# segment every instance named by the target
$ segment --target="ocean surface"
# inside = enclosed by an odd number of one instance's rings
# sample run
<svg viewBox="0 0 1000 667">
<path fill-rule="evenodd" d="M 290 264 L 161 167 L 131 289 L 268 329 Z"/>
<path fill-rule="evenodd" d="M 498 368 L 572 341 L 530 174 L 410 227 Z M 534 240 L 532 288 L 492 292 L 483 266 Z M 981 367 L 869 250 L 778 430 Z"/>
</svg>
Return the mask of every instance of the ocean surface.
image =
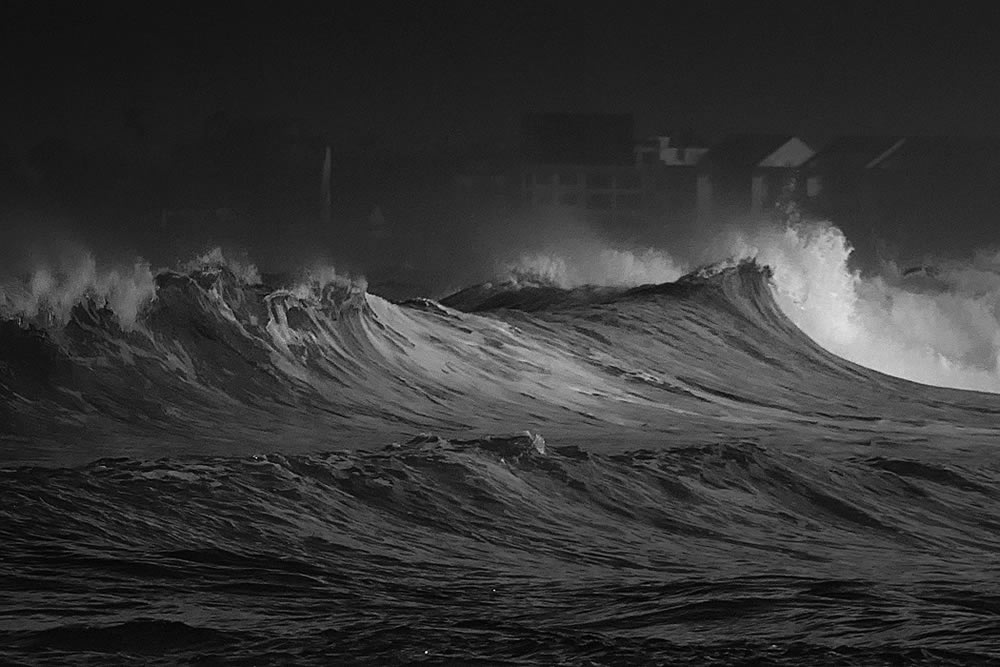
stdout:
<svg viewBox="0 0 1000 667">
<path fill-rule="evenodd" d="M 18 310 L 10 297 L 0 329 L 0 664 L 624 664 L 933 665 L 1000 664 L 1000 395 L 915 383 L 872 370 L 827 350 L 794 323 L 771 266 L 744 260 L 707 267 L 672 282 L 635 287 L 499 282 L 474 286 L 442 299 L 387 300 L 361 282 L 327 276 L 278 287 L 223 262 L 155 274 L 138 306 L 119 288 Z"/>
</svg>

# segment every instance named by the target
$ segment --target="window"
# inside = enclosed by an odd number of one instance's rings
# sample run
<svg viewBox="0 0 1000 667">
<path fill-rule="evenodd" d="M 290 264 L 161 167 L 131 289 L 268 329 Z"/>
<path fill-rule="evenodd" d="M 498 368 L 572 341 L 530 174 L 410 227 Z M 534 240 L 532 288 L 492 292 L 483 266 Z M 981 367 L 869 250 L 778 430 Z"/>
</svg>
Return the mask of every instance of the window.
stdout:
<svg viewBox="0 0 1000 667">
<path fill-rule="evenodd" d="M 618 189 L 637 189 L 641 187 L 641 175 L 636 171 L 619 173 L 616 180 Z"/>
<path fill-rule="evenodd" d="M 617 208 L 620 209 L 633 211 L 641 208 L 642 198 L 640 193 L 618 193 L 616 200 Z"/>
<path fill-rule="evenodd" d="M 587 196 L 587 208 L 597 210 L 610 210 L 612 207 L 612 197 L 610 193 L 595 193 Z"/>
<path fill-rule="evenodd" d="M 569 185 L 577 185 L 579 181 L 578 178 L 578 173 L 574 171 L 563 170 L 558 173 L 559 184 L 564 186 Z"/>
<path fill-rule="evenodd" d="M 814 174 L 807 179 L 807 197 L 815 197 L 819 195 L 822 190 L 822 181 L 820 177 Z"/>
<path fill-rule="evenodd" d="M 559 204 L 566 206 L 576 206 L 579 202 L 579 198 L 577 192 L 562 192 L 559 197 Z"/>
<path fill-rule="evenodd" d="M 553 177 L 553 173 L 550 171 L 536 171 L 535 174 L 535 185 L 548 185 L 552 183 Z"/>
<path fill-rule="evenodd" d="M 586 187 L 590 189 L 609 189 L 613 187 L 613 180 L 611 174 L 601 173 L 588 173 L 586 176 Z"/>
</svg>

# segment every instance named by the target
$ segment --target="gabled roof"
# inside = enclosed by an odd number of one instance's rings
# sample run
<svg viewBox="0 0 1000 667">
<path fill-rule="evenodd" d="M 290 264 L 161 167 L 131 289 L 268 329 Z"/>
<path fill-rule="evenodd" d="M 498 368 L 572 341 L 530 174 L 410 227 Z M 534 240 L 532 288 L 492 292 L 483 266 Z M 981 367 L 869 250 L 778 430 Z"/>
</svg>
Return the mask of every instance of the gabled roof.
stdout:
<svg viewBox="0 0 1000 667">
<path fill-rule="evenodd" d="M 874 161 L 889 154 L 902 138 L 893 136 L 860 136 L 854 135 L 837 137 L 806 162 L 804 166 L 808 169 L 862 169 Z"/>
<path fill-rule="evenodd" d="M 870 169 L 901 169 L 969 166 L 975 164 L 997 164 L 1000 160 L 1000 139 L 989 137 L 963 137 L 917 136 L 902 139 L 895 148 L 875 158 L 865 166 Z"/>
<path fill-rule="evenodd" d="M 706 155 L 700 161 L 699 165 L 722 168 L 752 168 L 796 137 L 788 135 L 754 134 L 734 134 L 726 137 L 719 143 L 711 147 Z"/>
<path fill-rule="evenodd" d="M 792 137 L 757 163 L 757 167 L 768 168 L 780 168 L 799 167 L 815 154 L 815 150 L 804 141 L 796 137 Z"/>
</svg>

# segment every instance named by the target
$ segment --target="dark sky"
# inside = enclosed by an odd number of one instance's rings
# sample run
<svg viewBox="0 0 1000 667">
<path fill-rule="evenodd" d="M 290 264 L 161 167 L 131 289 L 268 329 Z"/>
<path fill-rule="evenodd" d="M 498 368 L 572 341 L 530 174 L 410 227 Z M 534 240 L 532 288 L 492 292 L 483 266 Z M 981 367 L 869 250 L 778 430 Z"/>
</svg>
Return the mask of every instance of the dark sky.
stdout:
<svg viewBox="0 0 1000 667">
<path fill-rule="evenodd" d="M 151 12 L 151 3 L 74 3 L 7 0 L 0 11 L 3 101 L 0 105 L 0 140 L 18 146 L 52 133 L 95 145 L 114 139 L 128 123 L 140 123 L 151 135 L 168 139 L 196 134 L 209 113 L 222 109 L 236 115 L 283 115 L 295 117 L 337 141 L 367 141 L 379 146 L 429 146 L 513 139 L 523 110 L 629 111 L 636 114 L 640 134 L 690 125 L 708 132 L 731 129 L 801 130 L 817 128 L 849 132 L 1000 133 L 1000 59 L 995 58 L 997 15 L 972 15 L 965 4 L 800 1 L 787 3 L 683 2 L 631 3 L 431 3 L 402 7 L 369 3 L 344 7 L 337 3 L 273 3 L 267 10 L 233 3 L 167 4 Z"/>
</svg>

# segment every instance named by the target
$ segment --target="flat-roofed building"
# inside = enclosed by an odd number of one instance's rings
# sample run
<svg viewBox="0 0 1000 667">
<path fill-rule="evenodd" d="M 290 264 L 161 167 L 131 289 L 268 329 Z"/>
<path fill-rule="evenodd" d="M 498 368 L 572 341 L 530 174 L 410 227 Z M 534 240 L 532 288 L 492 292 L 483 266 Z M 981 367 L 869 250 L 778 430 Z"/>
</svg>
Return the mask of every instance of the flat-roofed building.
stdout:
<svg viewBox="0 0 1000 667">
<path fill-rule="evenodd" d="M 629 226 L 638 223 L 643 207 L 644 195 L 642 173 L 636 166 L 632 115 L 625 114 L 531 113 L 522 118 L 521 185 L 522 204 L 530 208 L 563 208 L 581 217 L 606 225 Z"/>
</svg>

